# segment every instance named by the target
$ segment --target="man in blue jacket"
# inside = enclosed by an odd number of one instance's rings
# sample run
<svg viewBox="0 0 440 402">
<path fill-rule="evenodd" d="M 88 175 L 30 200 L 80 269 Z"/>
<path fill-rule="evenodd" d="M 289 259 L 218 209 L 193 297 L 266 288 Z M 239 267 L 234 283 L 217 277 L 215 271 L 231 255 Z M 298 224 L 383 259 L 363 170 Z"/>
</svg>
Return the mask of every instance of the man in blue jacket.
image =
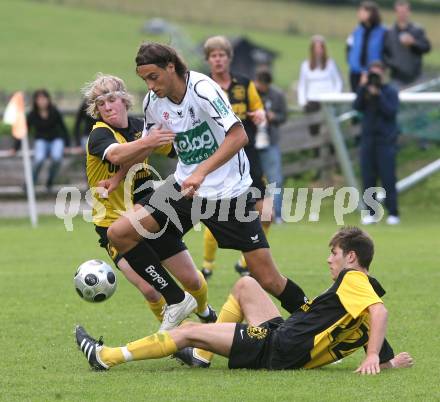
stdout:
<svg viewBox="0 0 440 402">
<path fill-rule="evenodd" d="M 361 83 L 354 104 L 354 108 L 363 114 L 362 121 L 360 152 L 361 172 L 364 190 L 377 185 L 378 177 L 386 192 L 385 204 L 388 214 L 387 223 L 394 225 L 400 223 L 397 202 L 396 179 L 396 160 L 398 129 L 397 116 L 399 106 L 398 91 L 389 84 L 383 82 L 385 67 L 381 61 L 374 61 L 369 66 L 368 75 Z M 368 224 L 377 222 L 372 209 L 369 214 L 363 218 L 363 223 Z"/>
</svg>

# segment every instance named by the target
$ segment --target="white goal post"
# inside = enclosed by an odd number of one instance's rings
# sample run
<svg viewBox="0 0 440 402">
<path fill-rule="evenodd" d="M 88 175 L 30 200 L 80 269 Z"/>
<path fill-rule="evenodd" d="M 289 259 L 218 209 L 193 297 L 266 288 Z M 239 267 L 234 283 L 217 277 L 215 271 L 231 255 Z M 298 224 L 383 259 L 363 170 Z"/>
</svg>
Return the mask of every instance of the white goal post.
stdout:
<svg viewBox="0 0 440 402">
<path fill-rule="evenodd" d="M 324 115 L 340 166 L 346 182 L 349 186 L 360 189 L 360 187 L 354 173 L 353 166 L 351 161 L 340 125 L 340 120 L 336 114 L 334 105 L 341 104 L 349 104 L 355 101 L 356 93 L 324 93 L 315 97 L 311 100 L 322 103 Z M 422 180 L 440 170 L 440 158 L 425 167 L 413 173 L 409 176 L 397 182 L 396 186 L 399 193 L 412 187 Z M 440 92 L 413 92 L 401 91 L 399 94 L 399 99 L 401 103 L 435 103 L 440 105 Z M 364 209 L 361 196 L 361 201 L 359 205 L 360 210 Z"/>
</svg>

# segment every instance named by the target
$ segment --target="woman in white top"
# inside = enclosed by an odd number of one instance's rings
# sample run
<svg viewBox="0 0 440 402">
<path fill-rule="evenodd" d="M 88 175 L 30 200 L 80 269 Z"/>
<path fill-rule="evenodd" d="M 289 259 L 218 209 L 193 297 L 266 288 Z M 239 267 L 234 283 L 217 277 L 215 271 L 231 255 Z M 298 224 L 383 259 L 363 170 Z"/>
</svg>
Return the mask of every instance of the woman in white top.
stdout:
<svg viewBox="0 0 440 402">
<path fill-rule="evenodd" d="M 337 66 L 333 59 L 328 57 L 325 38 L 319 35 L 316 35 L 311 38 L 310 49 L 310 58 L 302 63 L 300 73 L 298 88 L 298 104 L 303 107 L 306 113 L 312 113 L 320 110 L 320 104 L 313 100 L 315 95 L 323 93 L 342 92 L 343 86 L 343 82 Z M 312 135 L 318 134 L 319 130 L 319 125 L 314 125 L 309 128 Z"/>
</svg>

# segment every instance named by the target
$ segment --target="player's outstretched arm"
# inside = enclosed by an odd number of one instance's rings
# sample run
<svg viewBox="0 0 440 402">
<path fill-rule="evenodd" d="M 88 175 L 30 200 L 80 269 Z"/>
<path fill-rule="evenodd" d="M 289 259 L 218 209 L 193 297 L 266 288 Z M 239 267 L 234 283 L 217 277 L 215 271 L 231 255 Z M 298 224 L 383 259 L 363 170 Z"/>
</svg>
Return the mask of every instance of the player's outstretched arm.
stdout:
<svg viewBox="0 0 440 402">
<path fill-rule="evenodd" d="M 129 163 L 133 164 L 141 161 L 147 157 L 156 148 L 170 143 L 174 140 L 175 135 L 172 131 L 160 128 L 154 128 L 145 136 L 135 141 L 122 144 L 116 144 L 107 151 L 105 158 L 115 165 L 121 165 Z"/>
<path fill-rule="evenodd" d="M 365 358 L 359 367 L 355 372 L 362 374 L 372 374 L 374 375 L 380 373 L 380 361 L 379 354 L 385 337 L 388 313 L 385 307 L 382 303 L 376 303 L 369 306 L 368 308 L 370 319 L 370 333 L 368 342 L 367 353 Z"/>
<path fill-rule="evenodd" d="M 405 352 L 400 353 L 390 360 L 379 365 L 382 370 L 384 369 L 405 368 L 409 368 L 413 366 L 414 365 L 414 361 L 412 357 L 409 353 Z"/>
<path fill-rule="evenodd" d="M 182 189 L 187 197 L 192 197 L 201 185 L 207 175 L 215 170 L 227 162 L 245 146 L 248 142 L 248 137 L 241 123 L 237 123 L 232 126 L 228 132 L 223 143 L 220 146 L 210 157 L 200 164 L 197 168 L 182 184 Z"/>
</svg>

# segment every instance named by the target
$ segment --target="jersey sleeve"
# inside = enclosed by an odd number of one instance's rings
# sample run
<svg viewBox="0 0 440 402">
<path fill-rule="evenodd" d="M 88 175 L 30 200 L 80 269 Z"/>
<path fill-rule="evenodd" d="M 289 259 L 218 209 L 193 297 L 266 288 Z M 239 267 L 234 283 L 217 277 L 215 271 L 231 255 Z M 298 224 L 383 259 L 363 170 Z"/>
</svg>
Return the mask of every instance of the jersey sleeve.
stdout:
<svg viewBox="0 0 440 402">
<path fill-rule="evenodd" d="M 378 303 L 383 303 L 381 299 L 378 296 L 369 282 L 367 276 L 361 272 L 357 271 L 349 271 L 344 276 L 336 292 L 344 308 L 353 318 L 357 318 L 363 311 L 371 305 Z"/>
<path fill-rule="evenodd" d="M 107 152 L 110 147 L 114 145 L 111 144 L 118 144 L 118 143 L 113 134 L 108 128 L 103 127 L 99 127 L 91 131 L 87 145 L 89 154 L 96 156 L 104 160 Z"/>
<path fill-rule="evenodd" d="M 143 103 L 144 119 L 143 123 L 144 123 L 143 127 L 142 136 L 146 136 L 151 129 L 151 128 L 155 126 L 156 122 L 154 121 L 153 116 L 150 109 L 151 109 L 151 98 L 152 96 L 150 91 L 145 97 Z"/>
<path fill-rule="evenodd" d="M 248 87 L 248 94 L 249 110 L 252 112 L 260 109 L 264 111 L 264 106 L 260 96 L 259 95 L 257 90 L 253 81 L 250 81 Z"/>
<path fill-rule="evenodd" d="M 156 148 L 153 151 L 153 153 L 171 157 L 174 157 L 175 153 L 174 154 L 174 149 L 173 144 L 170 143 Z"/>
<path fill-rule="evenodd" d="M 220 88 L 207 80 L 201 80 L 195 84 L 194 89 L 199 105 L 217 124 L 223 128 L 225 132 L 229 131 L 231 127 L 237 123 L 241 123 L 241 121 L 234 113 L 229 101 L 226 96 Z"/>
</svg>

